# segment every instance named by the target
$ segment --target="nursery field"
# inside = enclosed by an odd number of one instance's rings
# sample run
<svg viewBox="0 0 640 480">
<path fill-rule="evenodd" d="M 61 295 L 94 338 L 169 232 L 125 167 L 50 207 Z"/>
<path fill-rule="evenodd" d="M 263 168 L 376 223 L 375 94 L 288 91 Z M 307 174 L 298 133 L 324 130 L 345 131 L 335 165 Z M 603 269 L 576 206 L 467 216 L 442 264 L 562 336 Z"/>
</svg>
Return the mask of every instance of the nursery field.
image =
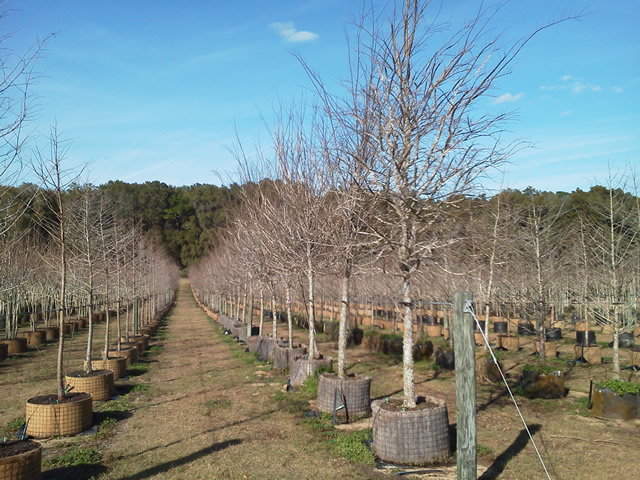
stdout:
<svg viewBox="0 0 640 480">
<path fill-rule="evenodd" d="M 272 369 L 237 344 L 195 303 L 188 280 L 182 279 L 176 301 L 148 351 L 129 371 L 129 378 L 117 382 L 117 398 L 94 404 L 94 430 L 75 437 L 60 437 L 43 441 L 43 479 L 185 479 L 238 478 L 242 479 L 289 478 L 455 478 L 455 456 L 451 457 L 448 465 L 414 469 L 373 463 L 366 449 L 345 441 L 352 432 L 334 431 L 325 417 L 309 417 L 313 404 L 310 388 L 286 392 L 287 376 Z M 552 479 L 639 478 L 640 423 L 596 419 L 585 407 L 590 381 L 611 378 L 611 363 L 589 366 L 571 364 L 573 344 L 566 342 L 559 347 L 559 356 L 551 363 L 565 371 L 568 396 L 556 400 L 530 399 L 515 395 Z M 517 413 L 503 385 L 478 382 L 478 461 L 480 478 L 521 479 L 546 478 Z M 23 419 L 26 398 L 55 391 L 55 343 L 0 361 L 0 425 L 6 437 L 14 433 Z M 372 398 L 386 397 L 402 391 L 401 358 L 370 352 L 362 345 L 349 348 L 349 372 L 372 375 Z M 431 360 L 416 362 L 417 393 L 446 399 L 453 439 L 455 436 L 455 373 L 437 367 Z M 522 365 L 530 361 L 533 346 L 526 345 L 518 352 L 500 352 L 500 360 L 515 391 Z M 81 332 L 67 343 L 65 362 L 66 371 L 82 368 L 86 333 Z M 335 359 L 336 345 L 323 334 L 318 335 L 319 352 Z M 638 372 L 623 369 L 625 380 L 640 381 Z M 295 341 L 305 343 L 307 332 L 296 328 Z M 355 424 L 366 439 L 367 420 Z M 104 324 L 98 324 L 95 339 L 102 339 Z M 606 361 L 610 354 L 605 347 L 602 352 Z M 603 334 L 597 340 L 608 340 Z"/>
</svg>

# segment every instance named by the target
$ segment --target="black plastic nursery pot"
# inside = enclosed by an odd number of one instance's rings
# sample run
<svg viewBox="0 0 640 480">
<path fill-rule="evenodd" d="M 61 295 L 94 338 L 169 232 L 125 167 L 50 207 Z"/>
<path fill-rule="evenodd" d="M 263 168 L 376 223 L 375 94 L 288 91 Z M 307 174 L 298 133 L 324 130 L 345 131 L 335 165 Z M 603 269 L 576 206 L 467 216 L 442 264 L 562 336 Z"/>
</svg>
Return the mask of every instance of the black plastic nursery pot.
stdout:
<svg viewBox="0 0 640 480">
<path fill-rule="evenodd" d="M 402 409 L 402 398 L 387 398 L 374 401 L 371 406 L 373 419 L 372 425 L 373 441 L 372 447 L 375 455 L 383 461 L 396 464 L 427 465 L 446 461 L 450 453 L 448 417 L 446 404 L 444 400 L 428 396 L 419 399 L 416 408 L 410 409 Z"/>
<path fill-rule="evenodd" d="M 506 321 L 502 322 L 503 321 L 493 322 L 493 329 L 494 333 L 507 333 L 508 331 L 508 324 Z"/>
<path fill-rule="evenodd" d="M 546 341 L 554 341 L 561 340 L 562 338 L 562 331 L 560 327 L 551 327 L 546 329 L 545 333 L 545 337 Z"/>
<path fill-rule="evenodd" d="M 536 333 L 534 325 L 530 322 L 520 322 L 518 325 L 517 331 L 518 335 L 535 335 Z"/>
<path fill-rule="evenodd" d="M 588 344 L 585 341 L 585 331 L 583 330 L 578 330 L 574 333 L 576 333 L 576 344 L 578 345 L 595 345 L 596 343 L 596 335 L 594 331 L 590 330 L 589 330 L 587 338 L 588 340 Z"/>
<path fill-rule="evenodd" d="M 618 344 L 619 348 L 630 348 L 634 346 L 634 340 L 633 335 L 632 333 L 628 333 L 624 332 L 626 333 L 620 333 L 618 339 Z M 613 341 L 609 343 L 609 347 L 613 347 Z"/>
</svg>

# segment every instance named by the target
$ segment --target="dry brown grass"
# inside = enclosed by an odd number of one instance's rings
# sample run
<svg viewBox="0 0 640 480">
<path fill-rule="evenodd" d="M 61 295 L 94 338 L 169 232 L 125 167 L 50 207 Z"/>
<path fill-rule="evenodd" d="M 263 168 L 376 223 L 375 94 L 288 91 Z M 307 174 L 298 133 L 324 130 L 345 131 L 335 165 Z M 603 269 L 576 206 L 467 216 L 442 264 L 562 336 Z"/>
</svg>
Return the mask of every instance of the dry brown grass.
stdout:
<svg viewBox="0 0 640 480">
<path fill-rule="evenodd" d="M 89 444 L 102 452 L 102 464 L 93 467 L 61 468 L 45 472 L 43 478 L 110 479 L 201 479 L 372 478 L 382 474 L 392 476 L 402 470 L 391 466 L 381 466 L 377 472 L 336 457 L 327 443 L 300 422 L 300 416 L 279 409 L 273 394 L 286 383 L 286 377 L 249 361 L 238 345 L 231 345 L 193 300 L 187 281 L 182 282 L 176 306 L 169 317 L 160 353 L 147 357 L 149 370 L 118 384 L 125 388 L 142 383 L 146 390 L 105 405 L 101 409 L 129 408 L 130 413 L 99 414 L 98 420 L 110 415 L 118 419 L 109 436 L 45 440 L 45 458 Z M 516 397 L 553 479 L 634 478 L 640 476 L 640 465 L 635 460 L 640 442 L 639 424 L 616 422 L 575 414 L 586 412 L 578 406 L 588 391 L 589 379 L 610 378 L 610 364 L 571 367 L 565 362 L 572 357 L 572 345 L 562 344 L 559 363 L 567 373 L 568 397 L 558 400 L 532 400 Z M 503 385 L 478 385 L 478 441 L 482 448 L 479 473 L 485 472 L 482 478 L 519 479 L 546 478 Z M 35 394 L 52 393 L 55 387 L 55 344 L 0 364 L 0 412 L 3 427 L 24 414 L 24 401 Z M 349 349 L 349 371 L 373 375 L 372 398 L 400 393 L 402 382 L 400 359 L 366 352 L 361 346 Z M 433 369 L 427 363 L 416 364 L 417 392 L 446 398 L 451 425 L 455 425 L 455 374 Z M 520 352 L 503 354 L 502 363 L 513 386 L 516 382 L 523 364 L 531 361 L 532 346 L 527 345 Z M 86 340 L 86 330 L 68 344 L 67 368 L 80 367 Z M 415 469 L 412 478 L 455 478 L 455 467 Z M 320 343 L 320 352 L 335 358 L 335 343 Z M 306 333 L 296 329 L 296 341 L 305 343 Z M 624 374 L 638 381 L 638 373 L 626 370 Z M 98 351 L 102 324 L 95 332 Z"/>
</svg>

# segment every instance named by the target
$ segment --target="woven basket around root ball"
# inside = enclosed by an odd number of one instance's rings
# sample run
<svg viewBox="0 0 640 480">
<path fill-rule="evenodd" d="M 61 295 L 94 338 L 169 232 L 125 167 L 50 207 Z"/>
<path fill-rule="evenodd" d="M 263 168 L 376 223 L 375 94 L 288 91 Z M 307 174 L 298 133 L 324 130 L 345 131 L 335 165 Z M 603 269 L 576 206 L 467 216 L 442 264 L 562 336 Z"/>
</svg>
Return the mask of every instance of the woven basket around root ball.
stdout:
<svg viewBox="0 0 640 480">
<path fill-rule="evenodd" d="M 135 344 L 128 347 L 121 347 L 120 351 L 115 350 L 113 351 L 109 351 L 109 357 L 124 357 L 126 360 L 126 368 L 130 368 L 134 362 L 135 364 L 138 360 L 138 351 Z"/>
<path fill-rule="evenodd" d="M 8 354 L 8 345 L 4 344 L 5 343 L 0 343 L 0 361 L 2 361 L 7 358 Z"/>
<path fill-rule="evenodd" d="M 291 348 L 276 345 L 274 355 L 274 368 L 282 372 L 289 367 L 289 359 L 293 356 L 301 357 L 307 353 L 306 347 L 301 345 L 297 347 Z"/>
<path fill-rule="evenodd" d="M 27 338 L 16 338 L 14 339 L 8 339 L 0 341 L 2 343 L 6 344 L 8 348 L 8 355 L 18 354 L 27 352 Z"/>
<path fill-rule="evenodd" d="M 107 400 L 113 397 L 115 394 L 114 373 L 110 370 L 96 370 L 89 376 L 84 376 L 84 372 L 76 372 L 65 376 L 65 383 L 74 388 L 70 391 L 88 393 L 92 395 L 94 400 Z"/>
<path fill-rule="evenodd" d="M 10 442 L 0 444 L 0 480 L 39 480 L 41 477 L 41 464 L 42 446 L 37 442 L 30 440 L 24 440 L 20 441 Z M 18 445 L 21 447 L 21 453 L 13 454 L 9 456 L 4 456 L 3 449 L 13 448 Z"/>
<path fill-rule="evenodd" d="M 109 354 L 109 358 L 107 360 L 97 359 L 92 360 L 91 364 L 93 370 L 109 370 L 113 372 L 114 380 L 118 380 L 126 376 L 127 364 L 127 357 L 114 355 Z"/>
<path fill-rule="evenodd" d="M 375 455 L 383 461 L 398 464 L 425 465 L 437 463 L 444 461 L 448 458 L 450 450 L 449 439 L 449 429 L 447 409 L 445 401 L 434 397 L 427 396 L 425 407 L 403 411 L 401 407 L 395 406 L 389 409 L 385 399 L 377 400 L 372 403 L 373 429 L 373 450 Z M 391 404 L 397 403 L 401 404 L 402 399 L 392 399 Z"/>
<path fill-rule="evenodd" d="M 318 377 L 318 386 L 317 401 L 318 409 L 323 412 L 332 414 L 335 408 L 338 417 L 345 418 L 350 421 L 360 418 L 369 416 L 371 412 L 370 390 L 372 377 L 359 376 L 347 376 L 341 381 L 336 374 L 326 373 Z"/>
<path fill-rule="evenodd" d="M 62 403 L 53 403 L 47 404 L 41 403 L 39 399 L 54 397 L 50 396 L 33 397 L 26 402 L 26 418 L 27 425 L 26 434 L 36 438 L 46 438 L 54 436 L 74 435 L 90 428 L 93 420 L 93 400 L 91 394 L 81 394 L 77 393 L 68 395 L 68 400 Z"/>
<path fill-rule="evenodd" d="M 59 328 L 57 327 L 49 327 L 45 329 L 46 342 L 47 341 L 57 341 L 59 337 Z"/>
<path fill-rule="evenodd" d="M 144 334 L 140 335 L 137 335 L 133 337 L 133 341 L 136 342 L 141 342 L 143 347 L 142 347 L 144 352 L 145 351 L 149 349 L 149 345 L 150 337 L 151 336 Z"/>
<path fill-rule="evenodd" d="M 27 337 L 26 335 L 27 340 L 27 344 L 31 346 L 38 346 L 44 344 L 46 341 L 46 333 L 43 329 L 38 331 L 28 332 Z"/>
<path fill-rule="evenodd" d="M 313 359 L 295 358 L 290 358 L 289 363 L 289 367 L 290 375 L 289 384 L 294 387 L 302 386 L 307 378 L 314 375 L 314 372 L 320 368 L 324 368 L 324 371 L 331 371 L 333 363 L 332 359 L 328 358 L 323 358 L 321 354 L 321 358 Z"/>
</svg>

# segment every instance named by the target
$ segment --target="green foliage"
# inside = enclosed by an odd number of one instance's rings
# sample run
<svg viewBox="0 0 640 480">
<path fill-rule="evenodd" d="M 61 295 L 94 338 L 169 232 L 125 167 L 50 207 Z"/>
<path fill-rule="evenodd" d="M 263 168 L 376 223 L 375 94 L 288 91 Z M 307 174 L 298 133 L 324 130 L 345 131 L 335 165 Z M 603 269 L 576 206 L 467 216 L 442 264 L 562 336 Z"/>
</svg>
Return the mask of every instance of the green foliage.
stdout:
<svg viewBox="0 0 640 480">
<path fill-rule="evenodd" d="M 640 384 L 632 382 L 627 382 L 625 381 L 612 379 L 604 382 L 597 383 L 597 387 L 598 386 L 603 389 L 608 389 L 615 393 L 622 395 L 627 393 L 636 395 L 640 393 Z"/>
<path fill-rule="evenodd" d="M 149 385 L 145 384 L 135 384 L 130 391 L 130 394 L 137 393 L 146 392 L 150 389 Z"/>
<path fill-rule="evenodd" d="M 549 374 L 553 372 L 558 371 L 557 367 L 550 365 L 527 364 L 523 368 L 523 372 L 535 372 L 541 374 Z"/>
<path fill-rule="evenodd" d="M 336 452 L 347 459 L 352 462 L 370 466 L 375 466 L 375 456 L 367 444 L 372 441 L 372 434 L 371 430 L 358 431 L 339 433 L 332 443 Z"/>
<path fill-rule="evenodd" d="M 569 412 L 570 414 L 575 415 L 583 416 L 587 417 L 592 416 L 592 412 L 588 407 L 588 397 L 584 397 L 578 399 L 574 402 L 573 407 Z"/>
<path fill-rule="evenodd" d="M 7 430 L 12 434 L 17 432 L 24 426 L 25 422 L 25 421 L 24 417 L 19 417 L 8 423 Z"/>
<path fill-rule="evenodd" d="M 293 414 L 301 414 L 309 409 L 309 401 L 314 397 L 310 393 L 301 391 L 293 392 L 284 392 L 279 390 L 274 393 L 274 399 L 278 405 L 279 408 Z"/>
<path fill-rule="evenodd" d="M 477 456 L 479 457 L 492 455 L 493 454 L 493 450 L 489 447 L 478 443 L 477 448 Z"/>
<path fill-rule="evenodd" d="M 70 467 L 72 466 L 98 464 L 102 461 L 102 455 L 96 446 L 91 446 L 89 447 L 75 447 L 64 453 L 52 456 L 43 460 L 43 465 L 48 468 Z"/>
<path fill-rule="evenodd" d="M 114 429 L 117 422 L 116 418 L 110 417 L 106 417 L 100 424 L 98 428 L 98 432 L 95 438 L 98 439 L 104 439 L 108 437 L 112 434 Z"/>
<path fill-rule="evenodd" d="M 327 366 L 322 366 L 317 368 L 312 375 L 307 376 L 303 384 L 300 388 L 300 391 L 309 393 L 315 397 L 317 394 L 318 384 L 318 380 L 319 376 L 332 370 Z"/>
<path fill-rule="evenodd" d="M 205 407 L 209 410 L 219 409 L 223 409 L 231 407 L 231 400 L 227 399 L 209 399 L 204 402 Z"/>
</svg>

